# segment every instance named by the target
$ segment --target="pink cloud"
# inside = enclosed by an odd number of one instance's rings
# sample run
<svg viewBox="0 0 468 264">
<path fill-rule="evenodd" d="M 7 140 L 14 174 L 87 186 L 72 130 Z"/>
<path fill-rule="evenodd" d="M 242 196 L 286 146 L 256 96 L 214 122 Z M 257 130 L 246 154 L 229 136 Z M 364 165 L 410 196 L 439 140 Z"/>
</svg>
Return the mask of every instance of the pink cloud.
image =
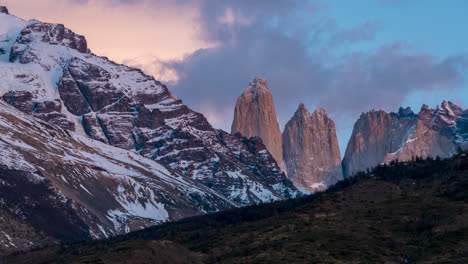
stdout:
<svg viewBox="0 0 468 264">
<path fill-rule="evenodd" d="M 47 22 L 61 23 L 78 33 L 85 35 L 92 51 L 99 55 L 107 56 L 119 62 L 130 59 L 135 59 L 141 57 L 155 57 L 161 60 L 165 60 L 179 58 L 198 49 L 212 46 L 213 44 L 199 38 L 201 29 L 198 23 L 200 13 L 197 6 L 193 4 L 173 4 L 173 1 L 154 1 L 148 0 L 128 1 L 106 0 L 60 0 L 4 0 L 4 4 L 8 6 L 12 14 L 24 19 L 36 19 Z"/>
</svg>

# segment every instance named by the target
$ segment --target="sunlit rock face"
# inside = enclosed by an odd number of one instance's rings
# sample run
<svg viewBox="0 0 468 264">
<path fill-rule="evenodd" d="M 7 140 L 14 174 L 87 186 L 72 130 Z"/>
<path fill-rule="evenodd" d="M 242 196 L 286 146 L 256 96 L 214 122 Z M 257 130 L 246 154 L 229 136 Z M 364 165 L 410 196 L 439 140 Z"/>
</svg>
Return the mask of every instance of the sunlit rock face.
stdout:
<svg viewBox="0 0 468 264">
<path fill-rule="evenodd" d="M 406 161 L 418 157 L 448 157 L 454 154 L 458 147 L 468 148 L 468 111 L 461 108 L 450 102 L 443 101 L 436 109 L 429 108 L 427 105 L 423 105 L 420 111 L 416 116 L 409 108 L 401 109 L 396 113 L 387 113 L 383 111 L 374 111 L 363 113 L 355 124 L 351 138 L 348 144 L 343 162 L 346 175 L 351 176 L 359 172 L 383 163 L 388 163 L 393 160 Z"/>
<path fill-rule="evenodd" d="M 328 116 L 326 111 L 322 108 L 318 108 L 311 114 L 301 103 L 294 115 L 286 125 L 282 136 L 283 140 L 283 151 L 284 159 L 288 176 L 297 187 L 311 191 L 325 190 L 327 186 L 335 183 L 343 178 L 340 152 L 336 132 L 335 124 Z"/>
<path fill-rule="evenodd" d="M 284 168 L 282 150 L 282 142 L 281 134 L 277 119 L 272 95 L 268 87 L 267 80 L 257 77 L 250 82 L 248 87 L 238 99 L 235 108 L 233 121 L 231 130 L 231 134 L 240 133 L 247 138 L 252 137 L 260 137 L 269 151 L 281 167 Z"/>
</svg>

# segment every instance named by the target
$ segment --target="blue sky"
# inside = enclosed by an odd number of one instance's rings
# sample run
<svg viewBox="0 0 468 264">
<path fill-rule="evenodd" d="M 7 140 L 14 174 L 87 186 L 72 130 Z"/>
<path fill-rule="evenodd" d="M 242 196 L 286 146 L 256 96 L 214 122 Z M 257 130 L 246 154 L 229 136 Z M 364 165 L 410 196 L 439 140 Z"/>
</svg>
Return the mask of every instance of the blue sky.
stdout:
<svg viewBox="0 0 468 264">
<path fill-rule="evenodd" d="M 338 0 L 327 0 L 328 12 L 341 25 L 345 27 L 353 27 L 368 22 L 376 23 L 378 30 L 373 41 L 356 43 L 341 47 L 340 52 L 344 54 L 358 50 L 366 52 L 374 50 L 387 43 L 402 42 L 413 48 L 441 58 L 460 55 L 468 55 L 468 1 L 458 0 L 447 1 L 429 0 L 397 0 L 393 1 L 377 0 L 344 1 Z M 466 81 L 463 85 L 456 87 L 452 92 L 440 91 L 414 91 L 408 94 L 407 99 L 403 101 L 402 105 L 412 107 L 415 112 L 424 103 L 434 107 L 443 100 L 450 100 L 468 108 L 468 85 Z M 344 151 L 344 145 L 348 139 L 351 128 L 347 127 L 341 127 L 340 140 L 342 151 Z M 465 70 L 465 78 L 468 78 Z"/>
<path fill-rule="evenodd" d="M 398 41 L 405 43 L 418 50 L 424 51 L 441 58 L 454 55 L 468 55 L 468 1 L 458 0 L 445 1 L 431 0 L 360 0 L 358 5 L 355 1 L 327 0 L 329 11 L 339 24 L 351 27 L 371 21 L 377 24 L 379 29 L 373 41 L 351 45 L 343 48 L 342 53 L 351 52 L 357 50 L 369 51 L 387 43 Z M 414 107 L 418 107 L 423 103 L 435 105 L 439 103 L 442 98 L 448 100 L 458 101 L 466 107 L 468 106 L 468 82 L 452 93 L 443 93 L 435 92 L 427 94 L 416 92 L 412 93 L 405 103 Z"/>
<path fill-rule="evenodd" d="M 371 0 L 366 0 L 353 1 L 327 0 L 332 15 L 340 24 L 352 26 L 369 21 L 374 21 L 378 23 L 380 28 L 375 40 L 368 48 L 372 48 L 373 45 L 381 45 L 389 42 L 398 41 L 403 41 L 422 49 L 435 55 L 444 56 L 459 53 L 466 53 L 468 45 L 467 18 L 468 2 L 461 0 L 442 1 L 434 0 L 403 0 L 399 1 Z"/>
</svg>

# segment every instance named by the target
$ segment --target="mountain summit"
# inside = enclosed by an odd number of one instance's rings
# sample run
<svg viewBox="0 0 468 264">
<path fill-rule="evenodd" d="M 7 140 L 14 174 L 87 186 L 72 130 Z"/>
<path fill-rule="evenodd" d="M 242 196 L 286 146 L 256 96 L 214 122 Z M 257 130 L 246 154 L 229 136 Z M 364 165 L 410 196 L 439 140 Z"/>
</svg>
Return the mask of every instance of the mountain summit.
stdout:
<svg viewBox="0 0 468 264">
<path fill-rule="evenodd" d="M 237 101 L 234 113 L 234 118 L 231 130 L 232 134 L 239 133 L 248 138 L 253 137 L 258 137 L 262 139 L 265 145 L 282 169 L 283 167 L 283 161 L 281 135 L 277 119 L 272 95 L 268 87 L 268 83 L 264 78 L 257 77 L 252 80 L 247 88 Z"/>
</svg>

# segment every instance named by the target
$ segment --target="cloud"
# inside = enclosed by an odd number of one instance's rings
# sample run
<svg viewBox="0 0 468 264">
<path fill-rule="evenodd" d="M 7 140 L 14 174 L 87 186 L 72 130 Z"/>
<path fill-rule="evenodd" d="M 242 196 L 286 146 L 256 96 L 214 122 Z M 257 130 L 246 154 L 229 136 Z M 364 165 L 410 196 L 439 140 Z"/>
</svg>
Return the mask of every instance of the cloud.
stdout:
<svg viewBox="0 0 468 264">
<path fill-rule="evenodd" d="M 372 41 L 379 30 L 378 22 L 367 22 L 351 28 L 342 28 L 324 12 L 312 12 L 319 7 L 326 11 L 321 1 L 310 2 L 309 6 L 300 5 L 295 1 L 283 2 L 277 6 L 262 5 L 263 1 L 258 2 L 258 6 L 250 6 L 241 1 L 231 5 L 222 1 L 219 5 L 211 1 L 202 1 L 201 16 L 205 39 L 219 43 L 217 47 L 200 49 L 181 60 L 166 62 L 164 66 L 179 74 L 179 81 L 173 88 L 176 94 L 190 106 L 205 113 L 215 125 L 229 129 L 235 102 L 253 77 L 258 75 L 266 78 L 269 82 L 275 101 L 280 123 L 284 124 L 291 116 L 300 101 L 310 106 L 323 106 L 337 119 L 355 119 L 359 113 L 375 108 L 393 110 L 403 103 L 409 94 L 415 91 L 449 91 L 464 84 L 463 72 L 467 69 L 466 58 L 462 56 L 440 59 L 399 42 L 385 45 L 373 51 L 359 51 L 343 56 L 335 54 L 334 49 L 355 43 Z M 231 23 L 220 23 L 218 18 L 228 10 Z M 244 23 L 238 22 L 232 17 L 241 17 Z"/>
<path fill-rule="evenodd" d="M 171 68 L 166 66 L 166 61 L 164 61 L 155 56 L 149 55 L 142 56 L 133 58 L 126 58 L 120 61 L 121 63 L 132 67 L 138 68 L 142 70 L 146 73 L 157 77 L 158 80 L 162 82 L 167 84 L 172 85 L 178 82 L 179 78 L 179 73 L 175 71 L 175 70 Z"/>
<path fill-rule="evenodd" d="M 365 41 L 369 41 L 373 40 L 379 29 L 379 26 L 377 22 L 367 22 L 357 26 L 353 28 L 347 29 L 342 30 L 338 32 L 330 38 L 330 45 L 342 45 L 347 43 L 351 43 Z"/>
<path fill-rule="evenodd" d="M 90 0 L 3 0 L 13 14 L 24 19 L 36 19 L 47 22 L 61 23 L 79 34 L 85 35 L 90 47 L 94 53 L 108 57 L 119 62 L 130 59 L 135 59 L 145 57 L 154 57 L 160 60 L 166 60 L 180 58 L 185 54 L 189 54 L 200 48 L 210 47 L 214 45 L 198 37 L 201 33 L 198 17 L 200 13 L 196 5 L 182 0 Z"/>
<path fill-rule="evenodd" d="M 463 56 L 450 57 L 443 59 L 438 59 L 426 53 L 414 51 L 410 48 L 400 43 L 382 46 L 376 53 L 354 53 L 346 57 L 342 64 L 336 66 L 333 70 L 333 80 L 327 88 L 327 92 L 321 95 L 318 99 L 319 104 L 333 108 L 335 112 L 348 113 L 356 113 L 374 108 L 388 110 L 393 110 L 404 101 L 409 94 L 415 91 L 420 91 L 429 93 L 433 91 L 452 91 L 464 83 L 464 73 L 467 68 L 467 58 Z"/>
<path fill-rule="evenodd" d="M 41 20 L 64 23 L 73 30 L 86 36 L 94 52 L 142 69 L 162 80 L 169 82 L 171 90 L 189 106 L 204 113 L 215 126 L 229 130 L 235 102 L 254 76 L 261 76 L 267 79 L 274 97 L 279 118 L 282 125 L 290 118 L 301 101 L 311 108 L 318 106 L 325 107 L 335 120 L 340 131 L 340 144 L 345 146 L 345 139 L 359 113 L 375 108 L 390 110 L 397 109 L 411 94 L 453 91 L 464 84 L 464 77 L 468 67 L 467 56 L 439 58 L 398 41 L 378 47 L 373 41 L 382 29 L 378 21 L 368 21 L 357 25 L 344 27 L 334 20 L 325 0 L 285 0 L 279 1 L 261 0 L 99 0 L 5 0 L 11 12 L 25 18 L 37 18 Z M 395 6 L 417 0 L 377 0 L 383 4 Z M 352 50 L 355 43 L 360 44 L 367 43 L 372 49 Z M 346 55 L 338 51 L 346 50 Z"/>
</svg>

